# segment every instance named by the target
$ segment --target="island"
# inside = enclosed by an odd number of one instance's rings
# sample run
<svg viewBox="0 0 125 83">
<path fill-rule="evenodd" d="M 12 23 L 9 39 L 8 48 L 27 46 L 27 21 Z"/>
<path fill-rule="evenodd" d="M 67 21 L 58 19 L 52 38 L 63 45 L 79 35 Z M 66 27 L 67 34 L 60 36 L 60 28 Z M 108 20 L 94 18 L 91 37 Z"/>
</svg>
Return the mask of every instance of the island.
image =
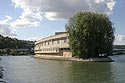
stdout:
<svg viewBox="0 0 125 83">
<path fill-rule="evenodd" d="M 108 56 L 112 55 L 113 50 L 114 34 L 114 28 L 112 23 L 106 15 L 102 14 L 95 13 L 91 12 L 79 12 L 69 19 L 69 20 L 65 27 L 66 28 L 66 32 L 56 32 L 55 35 L 51 36 L 38 40 L 35 42 L 34 51 L 35 55 L 33 56 L 37 58 L 51 59 L 62 60 L 81 61 L 96 61 L 109 62 L 114 61 Z"/>
</svg>

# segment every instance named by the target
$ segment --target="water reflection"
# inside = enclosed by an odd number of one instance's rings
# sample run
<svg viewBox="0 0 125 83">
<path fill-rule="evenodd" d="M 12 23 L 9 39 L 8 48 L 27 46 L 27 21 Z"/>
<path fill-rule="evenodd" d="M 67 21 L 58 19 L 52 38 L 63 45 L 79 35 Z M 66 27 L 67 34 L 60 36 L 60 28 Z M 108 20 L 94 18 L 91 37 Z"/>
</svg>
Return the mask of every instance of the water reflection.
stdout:
<svg viewBox="0 0 125 83">
<path fill-rule="evenodd" d="M 114 83 L 114 80 L 112 76 L 112 70 L 111 72 L 112 68 L 110 63 L 92 63 L 86 62 L 88 63 L 78 62 L 74 62 L 76 63 L 72 63 L 72 67 L 69 69 L 71 69 L 70 72 L 71 70 L 70 74 L 71 76 L 69 77 L 73 77 L 70 79 L 77 82 L 75 83 Z"/>
<path fill-rule="evenodd" d="M 115 55 L 117 56 L 112 56 L 112 60 L 113 58 L 115 62 L 110 63 L 113 65 L 111 65 L 112 67 L 113 77 L 115 81 L 115 83 L 124 83 L 125 81 L 124 77 L 125 79 L 125 70 L 124 72 L 125 68 L 125 55 Z"/>
<path fill-rule="evenodd" d="M 100 62 L 102 63 L 96 62 L 95 63 L 89 62 L 78 62 L 66 61 L 62 61 L 46 60 L 33 58 L 25 56 L 18 56 L 12 57 L 14 56 L 4 57 L 3 55 L 2 60 L 2 65 L 4 68 L 4 80 L 8 83 L 123 83 L 125 80 L 124 81 L 125 75 L 125 71 L 124 73 L 125 67 L 122 65 L 125 65 L 125 63 L 120 63 L 114 62 L 110 63 Z"/>
<path fill-rule="evenodd" d="M 116 61 L 114 62 L 125 63 L 125 55 L 114 55 L 116 56 L 111 56 L 112 59 Z"/>
</svg>

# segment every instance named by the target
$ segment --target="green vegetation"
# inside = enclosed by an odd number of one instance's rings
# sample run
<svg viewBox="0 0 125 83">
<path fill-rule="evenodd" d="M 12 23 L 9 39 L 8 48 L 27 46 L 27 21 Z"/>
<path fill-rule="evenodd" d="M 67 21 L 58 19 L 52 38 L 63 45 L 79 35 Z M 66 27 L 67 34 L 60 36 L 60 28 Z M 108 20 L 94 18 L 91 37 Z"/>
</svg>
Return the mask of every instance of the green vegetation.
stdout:
<svg viewBox="0 0 125 83">
<path fill-rule="evenodd" d="M 73 55 L 74 56 L 80 58 L 88 58 L 103 57 L 101 56 L 106 57 L 112 54 L 113 45 L 114 37 L 114 29 L 112 25 L 112 23 L 106 15 L 102 14 L 87 12 L 80 12 L 76 14 L 72 17 L 71 17 L 69 21 L 66 25 L 66 29 L 69 35 L 69 44 L 71 51 L 72 49 Z"/>
<path fill-rule="evenodd" d="M 27 54 L 31 54 L 34 52 L 32 51 L 34 44 L 34 42 L 30 41 L 19 40 L 14 38 L 5 37 L 1 35 L 0 36 L 0 55 L 6 54 L 7 56 L 7 54 L 12 55 L 20 55 Z"/>
<path fill-rule="evenodd" d="M 125 45 L 114 45 L 113 48 L 116 49 L 125 49 Z"/>
</svg>

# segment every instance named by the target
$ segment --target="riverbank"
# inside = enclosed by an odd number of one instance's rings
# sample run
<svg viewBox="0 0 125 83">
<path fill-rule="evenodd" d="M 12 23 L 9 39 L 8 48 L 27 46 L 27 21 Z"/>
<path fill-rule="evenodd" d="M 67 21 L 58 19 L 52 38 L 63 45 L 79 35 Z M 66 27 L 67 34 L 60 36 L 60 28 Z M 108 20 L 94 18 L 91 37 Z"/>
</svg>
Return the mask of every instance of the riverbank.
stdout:
<svg viewBox="0 0 125 83">
<path fill-rule="evenodd" d="M 4 70 L 2 66 L 0 64 L 0 83 L 6 83 L 3 79 L 3 72 Z M 1 57 L 0 59 L 1 61 Z"/>
<path fill-rule="evenodd" d="M 34 56 L 34 58 L 46 59 L 51 60 L 55 60 L 68 61 L 75 61 L 88 62 L 113 62 L 113 61 L 110 57 L 102 58 L 94 58 L 84 59 L 80 58 L 79 60 L 79 58 L 71 57 L 65 57 L 57 56 L 59 57 L 55 56 Z"/>
</svg>

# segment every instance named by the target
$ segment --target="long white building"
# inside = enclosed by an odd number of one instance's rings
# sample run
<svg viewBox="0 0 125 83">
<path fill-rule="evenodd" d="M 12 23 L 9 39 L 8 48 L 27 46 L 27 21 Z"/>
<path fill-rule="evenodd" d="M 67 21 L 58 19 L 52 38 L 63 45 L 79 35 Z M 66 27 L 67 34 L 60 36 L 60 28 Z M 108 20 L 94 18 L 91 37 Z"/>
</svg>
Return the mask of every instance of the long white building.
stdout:
<svg viewBox="0 0 125 83">
<path fill-rule="evenodd" d="M 65 32 L 58 32 L 56 33 L 55 34 L 55 35 L 47 37 L 48 38 L 45 38 L 38 40 L 35 42 L 34 51 L 35 54 L 34 57 L 72 57 L 72 53 L 69 48 L 68 41 L 68 34 Z"/>
</svg>

